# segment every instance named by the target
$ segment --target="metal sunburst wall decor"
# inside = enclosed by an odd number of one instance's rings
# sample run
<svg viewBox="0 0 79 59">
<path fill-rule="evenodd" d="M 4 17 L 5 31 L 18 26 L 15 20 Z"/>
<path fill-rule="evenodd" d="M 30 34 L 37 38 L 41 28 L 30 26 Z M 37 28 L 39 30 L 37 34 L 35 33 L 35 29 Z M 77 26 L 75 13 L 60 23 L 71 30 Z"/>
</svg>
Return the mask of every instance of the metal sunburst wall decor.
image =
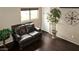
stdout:
<svg viewBox="0 0 79 59">
<path fill-rule="evenodd" d="M 65 16 L 65 20 L 68 24 L 73 25 L 74 25 L 78 23 L 79 23 L 79 13 L 75 11 L 69 11 Z"/>
</svg>

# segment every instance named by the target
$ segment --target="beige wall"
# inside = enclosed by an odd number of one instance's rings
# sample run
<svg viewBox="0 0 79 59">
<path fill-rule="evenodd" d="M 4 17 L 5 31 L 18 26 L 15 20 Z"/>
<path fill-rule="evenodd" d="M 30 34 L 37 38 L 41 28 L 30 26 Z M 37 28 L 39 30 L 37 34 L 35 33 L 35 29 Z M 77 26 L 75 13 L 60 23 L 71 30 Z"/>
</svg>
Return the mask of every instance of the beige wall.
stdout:
<svg viewBox="0 0 79 59">
<path fill-rule="evenodd" d="M 68 8 L 64 9 L 66 8 L 61 8 L 63 9 L 60 9 L 62 13 L 62 15 L 59 22 L 56 26 L 56 28 L 58 32 L 57 31 L 57 36 L 71 42 L 76 44 L 79 45 L 79 24 L 74 25 L 70 25 L 66 22 L 64 21 L 65 19 L 65 14 L 69 12 L 69 11 L 76 10 L 79 14 L 79 9 L 78 8 L 74 9 L 70 8 L 71 9 Z M 48 7 L 43 7 L 42 10 L 43 8 L 42 12 L 43 16 L 42 14 L 42 30 L 49 32 L 51 35 L 52 33 L 52 25 L 48 22 L 47 17 L 47 13 L 49 13 L 50 9 L 53 9 Z"/>
<path fill-rule="evenodd" d="M 2 29 L 8 27 L 10 28 L 12 24 L 13 25 L 19 23 L 20 23 L 21 20 L 20 15 L 20 9 L 18 8 L 5 7 L 1 8 L 0 9 L 0 29 Z"/>
<path fill-rule="evenodd" d="M 20 12 L 20 8 L 16 8 L 6 7 L 1 8 L 0 6 L 0 29 L 7 28 L 11 28 L 11 24 L 12 25 L 16 24 L 21 23 Z M 12 36 L 10 38 L 6 40 L 6 43 L 12 42 L 13 41 Z M 2 45 L 2 41 L 0 41 L 0 45 Z"/>
<path fill-rule="evenodd" d="M 78 12 L 79 14 L 79 8 L 74 9 L 72 8 L 68 9 L 70 8 L 62 8 L 60 9 L 62 12 L 62 18 L 61 16 L 60 21 L 57 25 L 57 32 L 58 30 L 57 36 L 58 36 L 64 39 L 74 43 L 78 45 L 79 45 L 79 24 L 74 25 L 70 25 L 65 21 L 66 19 L 65 20 L 65 16 L 69 11 L 73 11 L 74 10 Z M 78 16 L 79 18 L 79 15 Z"/>
</svg>

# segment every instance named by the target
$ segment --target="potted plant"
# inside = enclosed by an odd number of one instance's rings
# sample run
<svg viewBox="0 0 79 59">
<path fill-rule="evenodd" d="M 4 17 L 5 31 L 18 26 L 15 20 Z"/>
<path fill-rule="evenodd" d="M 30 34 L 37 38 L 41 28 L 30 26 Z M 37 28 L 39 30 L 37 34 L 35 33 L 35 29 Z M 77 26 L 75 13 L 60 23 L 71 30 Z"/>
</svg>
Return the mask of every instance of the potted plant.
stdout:
<svg viewBox="0 0 79 59">
<path fill-rule="evenodd" d="M 49 15 L 48 13 L 48 17 L 47 18 L 52 25 L 53 26 L 52 31 L 53 36 L 55 39 L 56 35 L 56 31 L 57 33 L 56 29 L 56 25 L 58 22 L 61 16 L 61 11 L 59 9 L 55 8 L 53 9 L 51 9 Z"/>
<path fill-rule="evenodd" d="M 3 45 L 5 49 L 6 48 L 5 41 L 7 39 L 10 37 L 11 31 L 10 29 L 2 29 L 4 30 L 0 30 L 0 41 L 3 41 Z"/>
</svg>

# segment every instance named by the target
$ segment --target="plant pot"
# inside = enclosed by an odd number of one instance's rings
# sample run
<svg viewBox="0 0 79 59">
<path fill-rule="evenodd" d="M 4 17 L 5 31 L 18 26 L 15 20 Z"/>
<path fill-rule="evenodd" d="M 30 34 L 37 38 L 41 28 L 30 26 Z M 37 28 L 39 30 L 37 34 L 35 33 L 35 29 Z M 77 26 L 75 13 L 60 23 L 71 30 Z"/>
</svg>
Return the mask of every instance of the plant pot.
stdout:
<svg viewBox="0 0 79 59">
<path fill-rule="evenodd" d="M 56 38 L 56 35 L 57 31 L 56 30 L 52 30 L 52 38 Z"/>
</svg>

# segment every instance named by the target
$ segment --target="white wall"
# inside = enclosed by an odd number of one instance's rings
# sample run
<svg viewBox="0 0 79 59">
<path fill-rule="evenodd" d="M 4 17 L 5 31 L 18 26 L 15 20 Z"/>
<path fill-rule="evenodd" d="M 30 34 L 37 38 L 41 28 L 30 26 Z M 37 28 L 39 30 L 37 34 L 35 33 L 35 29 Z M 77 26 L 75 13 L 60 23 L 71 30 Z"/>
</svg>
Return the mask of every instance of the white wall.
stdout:
<svg viewBox="0 0 79 59">
<path fill-rule="evenodd" d="M 6 7 L 1 8 L 3 7 L 0 7 L 0 29 L 7 28 L 11 28 L 11 25 L 15 25 L 16 24 L 21 23 L 20 12 L 20 8 L 16 8 Z M 12 37 L 10 37 L 7 41 L 6 39 L 6 43 L 7 43 L 11 41 L 12 41 Z M 2 45 L 2 42 L 0 42 L 0 45 Z"/>
<path fill-rule="evenodd" d="M 47 19 L 48 14 L 50 10 L 50 8 L 48 7 L 43 7 L 42 10 L 42 30 L 49 32 L 50 32 L 49 27 L 49 23 Z"/>
<path fill-rule="evenodd" d="M 42 8 L 41 7 L 37 8 L 39 9 L 38 14 L 38 19 L 33 20 L 33 22 L 37 28 L 38 27 L 41 28 L 42 24 L 41 26 L 42 22 Z"/>
<path fill-rule="evenodd" d="M 42 30 L 43 30 L 50 33 L 51 35 L 52 33 L 52 27 L 55 28 L 54 25 L 51 24 L 47 18 L 48 17 L 48 13 L 50 13 L 50 10 L 54 8 L 50 7 L 43 7 L 42 10 Z"/>
</svg>

